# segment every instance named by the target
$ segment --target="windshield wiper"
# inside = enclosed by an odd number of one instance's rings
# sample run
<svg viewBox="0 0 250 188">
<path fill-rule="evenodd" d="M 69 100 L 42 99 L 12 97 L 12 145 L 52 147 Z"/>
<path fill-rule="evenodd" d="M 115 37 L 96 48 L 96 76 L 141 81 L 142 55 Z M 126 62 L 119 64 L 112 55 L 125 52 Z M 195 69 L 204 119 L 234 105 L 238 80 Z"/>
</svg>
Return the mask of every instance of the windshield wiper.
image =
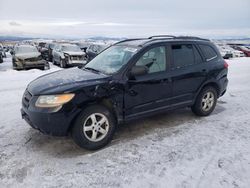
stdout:
<svg viewBox="0 0 250 188">
<path fill-rule="evenodd" d="M 98 70 L 90 67 L 84 67 L 84 69 L 90 70 L 95 72 L 99 73 L 102 72 Z"/>
</svg>

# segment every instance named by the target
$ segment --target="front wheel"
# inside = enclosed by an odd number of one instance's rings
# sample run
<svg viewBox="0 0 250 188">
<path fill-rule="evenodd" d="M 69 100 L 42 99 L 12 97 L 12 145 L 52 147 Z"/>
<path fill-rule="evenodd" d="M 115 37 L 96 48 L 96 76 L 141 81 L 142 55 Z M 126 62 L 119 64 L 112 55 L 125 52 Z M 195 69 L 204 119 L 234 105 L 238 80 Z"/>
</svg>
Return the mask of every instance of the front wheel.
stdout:
<svg viewBox="0 0 250 188">
<path fill-rule="evenodd" d="M 66 64 L 64 59 L 60 58 L 60 67 L 62 68 L 66 68 Z"/>
<path fill-rule="evenodd" d="M 102 106 L 96 105 L 88 107 L 87 107 L 78 117 L 72 129 L 72 135 L 74 142 L 80 146 L 80 147 L 91 150 L 96 150 L 101 148 L 105 146 L 112 140 L 115 130 L 116 125 L 114 117 L 112 113 L 106 108 Z"/>
<path fill-rule="evenodd" d="M 216 105 L 218 96 L 217 92 L 215 88 L 211 86 L 209 86 L 202 89 L 202 90 L 197 97 L 195 103 L 191 108 L 194 113 L 199 116 L 207 116 L 212 113 Z"/>
</svg>

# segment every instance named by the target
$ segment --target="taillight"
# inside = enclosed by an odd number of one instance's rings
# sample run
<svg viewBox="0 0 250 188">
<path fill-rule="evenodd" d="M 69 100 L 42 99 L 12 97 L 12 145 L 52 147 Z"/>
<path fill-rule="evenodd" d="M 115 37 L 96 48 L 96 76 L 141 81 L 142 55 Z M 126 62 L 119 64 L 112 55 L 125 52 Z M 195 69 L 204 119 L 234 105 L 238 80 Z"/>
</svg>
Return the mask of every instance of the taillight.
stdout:
<svg viewBox="0 0 250 188">
<path fill-rule="evenodd" d="M 224 68 L 226 68 L 227 69 L 229 65 L 228 64 L 225 60 L 224 63 Z"/>
</svg>

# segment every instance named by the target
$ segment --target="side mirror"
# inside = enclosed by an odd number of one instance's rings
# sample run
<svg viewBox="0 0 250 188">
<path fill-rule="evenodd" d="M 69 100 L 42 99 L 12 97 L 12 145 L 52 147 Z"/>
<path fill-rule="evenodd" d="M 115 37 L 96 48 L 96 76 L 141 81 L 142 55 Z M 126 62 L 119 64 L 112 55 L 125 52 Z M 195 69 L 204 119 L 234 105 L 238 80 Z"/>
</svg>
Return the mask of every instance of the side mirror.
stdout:
<svg viewBox="0 0 250 188">
<path fill-rule="evenodd" d="M 144 66 L 143 66 L 139 65 L 141 66 L 136 66 L 132 67 L 130 74 L 130 77 L 133 78 L 137 76 L 141 76 L 147 74 L 149 70 L 148 71 L 148 67 Z"/>
</svg>

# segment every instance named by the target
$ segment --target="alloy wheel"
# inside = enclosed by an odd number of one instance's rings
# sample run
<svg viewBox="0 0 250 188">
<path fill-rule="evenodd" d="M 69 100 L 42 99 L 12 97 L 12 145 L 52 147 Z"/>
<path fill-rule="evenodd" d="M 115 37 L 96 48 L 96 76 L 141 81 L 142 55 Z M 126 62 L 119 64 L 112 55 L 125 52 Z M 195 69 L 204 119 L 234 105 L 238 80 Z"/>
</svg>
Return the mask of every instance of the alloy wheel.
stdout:
<svg viewBox="0 0 250 188">
<path fill-rule="evenodd" d="M 105 138 L 109 130 L 109 123 L 107 118 L 104 114 L 98 113 L 94 113 L 87 117 L 83 125 L 83 132 L 85 136 L 89 141 L 96 142 L 100 141 Z"/>
</svg>

